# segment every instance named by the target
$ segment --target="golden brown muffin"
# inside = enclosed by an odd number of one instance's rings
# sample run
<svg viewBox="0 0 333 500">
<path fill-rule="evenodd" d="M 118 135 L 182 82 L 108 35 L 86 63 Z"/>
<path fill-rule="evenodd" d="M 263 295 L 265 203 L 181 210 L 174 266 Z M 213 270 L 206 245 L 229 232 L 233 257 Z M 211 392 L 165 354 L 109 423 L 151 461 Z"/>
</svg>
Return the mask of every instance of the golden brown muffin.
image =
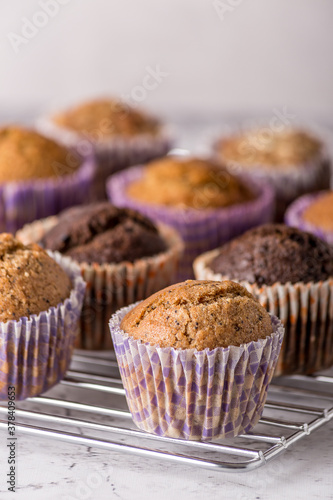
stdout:
<svg viewBox="0 0 333 500">
<path fill-rule="evenodd" d="M 248 167 L 255 166 L 279 167 L 281 168 L 300 165 L 310 160 L 319 153 L 321 146 L 320 142 L 306 133 L 300 130 L 291 130 L 287 129 L 280 132 L 274 132 L 268 129 L 260 129 L 249 132 L 242 133 L 220 141 L 217 145 L 217 149 L 225 162 L 234 162 Z"/>
<path fill-rule="evenodd" d="M 307 207 L 303 213 L 303 220 L 321 229 L 328 231 L 333 231 L 333 191 L 329 191 L 316 199 Z"/>
<path fill-rule="evenodd" d="M 263 338 L 272 334 L 272 328 L 270 316 L 254 297 L 242 286 L 231 281 L 201 281 L 189 280 L 169 287 L 156 293 L 139 304 L 126 315 L 122 321 L 121 328 L 134 339 L 160 346 L 184 349 L 191 348 L 202 350 L 206 348 L 227 347 L 231 345 L 236 346 Z"/>
<path fill-rule="evenodd" d="M 73 155 L 64 147 L 32 130 L 25 129 L 15 126 L 5 127 L 0 129 L 0 182 L 23 180 L 54 177 L 73 173 L 80 165 L 78 158 Z"/>
<path fill-rule="evenodd" d="M 8 233 L 1 233 L 0 239 L 0 321 L 5 322 L 9 320 L 15 320 L 48 310 L 51 306 L 56 306 L 68 297 L 72 288 L 71 280 L 62 268 L 41 248 L 36 244 L 25 246 Z"/>
<path fill-rule="evenodd" d="M 117 100 L 106 99 L 102 99 L 85 103 L 53 117 L 53 121 L 58 125 L 82 133 L 90 135 L 95 139 L 99 140 L 109 138 L 115 135 L 128 136 L 139 134 L 155 134 L 158 130 L 158 125 L 156 120 L 144 114 Z"/>
<path fill-rule="evenodd" d="M 181 158 L 168 157 L 152 162 L 146 167 L 143 178 L 131 184 L 128 189 L 128 195 L 132 198 L 145 203 L 150 203 L 180 208 L 190 208 L 203 209 L 224 207 L 243 202 L 253 199 L 253 194 L 241 181 L 229 173 L 222 167 L 211 161 L 194 158 Z"/>
</svg>

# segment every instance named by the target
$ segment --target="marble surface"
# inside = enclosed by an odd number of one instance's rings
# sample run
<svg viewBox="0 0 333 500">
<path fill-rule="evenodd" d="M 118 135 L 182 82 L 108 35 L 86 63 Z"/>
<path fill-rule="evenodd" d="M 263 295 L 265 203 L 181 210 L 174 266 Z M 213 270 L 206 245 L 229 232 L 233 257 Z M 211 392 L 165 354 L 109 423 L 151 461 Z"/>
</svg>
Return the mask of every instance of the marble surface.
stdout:
<svg viewBox="0 0 333 500">
<path fill-rule="evenodd" d="M 0 500 L 12 498 L 19 500 L 73 500 L 108 499 L 137 500 L 181 498 L 183 500 L 209 498 L 210 500 L 223 498 L 237 500 L 323 499 L 333 499 L 333 421 L 328 425 L 322 428 L 284 452 L 282 456 L 261 468 L 251 472 L 241 473 L 226 473 L 176 465 L 149 459 L 138 458 L 60 442 L 53 440 L 22 436 L 18 432 L 18 486 L 14 498 L 12 493 L 4 491 L 4 465 L 7 455 L 4 443 L 6 433 L 0 432 L 0 477 Z"/>
</svg>

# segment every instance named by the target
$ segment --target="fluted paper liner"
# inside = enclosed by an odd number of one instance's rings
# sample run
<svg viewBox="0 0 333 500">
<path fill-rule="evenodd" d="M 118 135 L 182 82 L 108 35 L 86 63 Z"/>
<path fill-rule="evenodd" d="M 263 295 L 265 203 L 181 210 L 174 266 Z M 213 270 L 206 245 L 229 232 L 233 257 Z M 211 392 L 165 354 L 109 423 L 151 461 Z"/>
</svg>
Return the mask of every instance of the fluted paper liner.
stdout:
<svg viewBox="0 0 333 500">
<path fill-rule="evenodd" d="M 302 164 L 293 165 L 289 167 L 263 165 L 251 166 L 242 166 L 241 163 L 224 160 L 223 155 L 217 145 L 222 142 L 220 138 L 214 146 L 216 156 L 220 161 L 224 161 L 226 166 L 233 172 L 235 165 L 242 173 L 254 178 L 269 182 L 273 185 L 276 193 L 276 219 L 279 221 L 283 220 L 283 216 L 288 205 L 298 197 L 307 193 L 329 188 L 330 184 L 330 159 L 326 148 L 323 144 L 321 149 L 315 157 Z"/>
<path fill-rule="evenodd" d="M 143 300 L 155 292 L 176 282 L 176 274 L 179 262 L 183 249 L 183 243 L 175 230 L 161 224 L 157 228 L 168 246 L 167 250 L 154 256 L 138 259 L 133 263 L 125 261 L 117 264 L 99 264 L 77 263 L 80 267 L 83 278 L 87 284 L 87 288 L 81 318 L 81 325 L 80 334 L 77 340 L 76 347 L 87 349 L 112 349 L 112 344 L 108 324 L 111 315 L 120 308 L 139 300 Z M 17 232 L 16 237 L 25 244 L 40 241 L 44 234 L 57 223 L 57 217 L 51 217 L 25 226 L 22 230 Z"/>
<path fill-rule="evenodd" d="M 88 199 L 91 188 L 92 188 L 95 168 L 94 161 L 90 158 L 86 158 L 76 172 L 66 175 L 44 179 L 34 179 L 22 181 L 13 181 L 0 184 L 0 232 L 3 231 L 14 233 L 25 224 L 40 218 L 54 215 L 66 208 L 74 205 L 83 203 Z"/>
<path fill-rule="evenodd" d="M 324 281 L 304 283 L 300 282 L 282 284 L 277 282 L 270 286 L 264 285 L 259 287 L 256 283 L 252 284 L 244 280 L 237 280 L 230 276 L 215 273 L 209 266 L 212 261 L 220 251 L 217 249 L 199 256 L 194 263 L 195 278 L 221 281 L 227 279 L 238 282 L 257 298 L 268 312 L 279 317 L 285 328 L 285 338 L 275 372 L 275 376 L 294 373 L 310 374 L 316 371 L 330 367 L 333 363 L 333 277 Z"/>
<path fill-rule="evenodd" d="M 99 200 L 106 197 L 105 186 L 107 178 L 115 172 L 131 165 L 149 161 L 165 155 L 171 148 L 173 140 L 168 127 L 160 125 L 157 134 L 137 134 L 129 137 L 123 136 L 115 136 L 105 139 L 95 139 L 58 125 L 50 117 L 42 117 L 37 122 L 37 128 L 41 133 L 58 141 L 68 147 L 74 149 L 84 156 L 93 153 L 97 161 L 97 167 L 95 175 L 94 190 L 94 194 L 93 198 Z"/>
<path fill-rule="evenodd" d="M 333 230 L 331 231 L 325 230 L 308 222 L 304 220 L 303 215 L 306 209 L 314 202 L 319 199 L 329 191 L 322 191 L 322 192 L 305 195 L 299 198 L 292 203 L 286 212 L 285 217 L 285 223 L 289 226 L 295 227 L 301 230 L 314 234 L 328 243 L 333 245 Z"/>
<path fill-rule="evenodd" d="M 129 207 L 137 210 L 154 220 L 174 227 L 180 234 L 185 244 L 185 249 L 177 277 L 179 282 L 193 277 L 193 271 L 192 267 L 193 261 L 199 254 L 217 247 L 253 227 L 264 223 L 272 221 L 274 213 L 274 194 L 271 186 L 260 181 L 244 181 L 256 195 L 256 200 L 217 209 L 200 210 L 194 209 L 181 209 L 138 202 L 127 195 L 127 188 L 133 182 L 141 178 L 144 172 L 144 167 L 137 166 L 122 171 L 112 176 L 107 183 L 107 190 L 109 198 L 113 204 L 123 207 Z"/>
<path fill-rule="evenodd" d="M 266 400 L 268 386 L 272 377 L 279 353 L 283 337 L 283 327 L 278 319 L 272 315 L 272 334 L 264 339 L 239 346 L 200 351 L 188 349 L 161 348 L 132 338 L 120 329 L 120 324 L 125 314 L 137 304 L 134 304 L 115 313 L 110 320 L 110 329 L 129 408 L 134 422 L 140 429 L 162 436 L 192 440 L 208 440 L 231 437 L 248 432 L 258 423 Z"/>
<path fill-rule="evenodd" d="M 0 400 L 8 401 L 8 386 L 15 386 L 15 400 L 20 400 L 37 395 L 46 391 L 62 379 L 70 363 L 76 337 L 79 331 L 79 319 L 85 291 L 85 284 L 80 274 L 80 270 L 71 259 L 62 257 L 57 253 L 48 252 L 66 272 L 72 280 L 73 288 L 69 297 L 64 302 L 37 315 L 32 315 L 29 319 L 24 317 L 17 321 L 12 320 L 5 323 L 0 323 Z"/>
</svg>

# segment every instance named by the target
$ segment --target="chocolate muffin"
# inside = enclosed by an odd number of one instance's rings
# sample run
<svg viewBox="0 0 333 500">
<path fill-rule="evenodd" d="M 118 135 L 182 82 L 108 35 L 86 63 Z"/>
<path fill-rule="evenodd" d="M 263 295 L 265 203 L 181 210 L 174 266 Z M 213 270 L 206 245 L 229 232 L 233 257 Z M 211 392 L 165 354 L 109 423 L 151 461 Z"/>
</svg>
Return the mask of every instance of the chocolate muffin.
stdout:
<svg viewBox="0 0 333 500">
<path fill-rule="evenodd" d="M 194 266 L 196 278 L 220 280 L 229 279 L 238 281 L 250 291 L 270 313 L 278 316 L 284 324 L 286 330 L 284 342 L 275 375 L 294 373 L 312 373 L 317 370 L 327 368 L 333 364 L 333 311 L 331 306 L 333 298 L 333 248 L 327 243 L 313 235 L 295 228 L 277 224 L 260 226 L 251 230 L 220 248 L 202 255 L 196 259 Z"/>
<path fill-rule="evenodd" d="M 109 263 L 117 263 L 125 261 L 133 262 L 138 259 L 155 255 L 166 250 L 167 246 L 156 227 L 151 221 L 134 210 L 117 208 L 106 202 L 102 202 L 84 206 L 74 207 L 59 215 L 58 223 L 51 230 L 46 233 L 41 242 L 45 248 L 58 251 L 73 258 L 79 262 L 96 263 L 100 264 Z"/>
<path fill-rule="evenodd" d="M 111 318 L 110 328 L 128 404 L 134 421 L 140 429 L 163 436 L 195 440 L 210 440 L 221 437 L 231 437 L 251 430 L 260 418 L 266 398 L 268 385 L 272 377 L 282 342 L 283 328 L 278 319 L 270 316 L 254 297 L 241 286 L 230 281 L 221 282 L 207 281 L 188 281 L 174 285 L 158 292 L 142 302 L 119 311 Z"/>
<path fill-rule="evenodd" d="M 231 172 L 238 172 L 245 173 L 254 178 L 259 178 L 271 182 L 275 189 L 276 197 L 276 222 L 282 222 L 287 206 L 301 195 L 329 188 L 330 182 L 330 161 L 325 146 L 322 141 L 308 132 L 298 129 L 285 128 L 281 130 L 275 130 L 271 126 L 237 133 L 228 137 L 224 137 L 217 141 L 214 147 L 217 158 L 224 163 Z"/>
<path fill-rule="evenodd" d="M 156 293 L 138 305 L 127 314 L 122 321 L 121 328 L 133 338 L 162 347 L 172 347 L 176 349 L 188 349 L 194 348 L 198 350 L 211 349 L 233 345 L 237 346 L 266 337 L 272 333 L 272 326 L 270 316 L 254 297 L 243 287 L 231 281 L 216 282 L 189 280 L 183 283 L 176 284 Z"/>
<path fill-rule="evenodd" d="M 79 157 L 72 154 L 64 147 L 34 131 L 15 126 L 8 126 L 0 129 L 0 182 L 4 182 L 33 179 L 50 178 L 70 174 L 76 171 L 80 165 Z"/>
<path fill-rule="evenodd" d="M 183 248 L 183 244 L 179 236 L 173 229 L 163 225 L 155 226 L 150 220 L 134 210 L 117 208 L 105 201 L 76 207 L 63 212 L 60 216 L 37 221 L 23 228 L 17 235 L 24 243 L 39 241 L 45 248 L 60 252 L 63 256 L 69 256 L 78 263 L 83 277 L 87 284 L 87 289 L 81 319 L 81 333 L 77 341 L 77 347 L 89 349 L 105 349 L 112 348 L 108 327 L 108 322 L 112 313 L 121 307 L 146 298 L 152 293 L 175 282 L 175 275 Z"/>
<path fill-rule="evenodd" d="M 135 200 L 145 203 L 163 205 L 178 208 L 185 208 L 206 209 L 224 207 L 254 199 L 254 195 L 248 187 L 239 179 L 229 173 L 221 166 L 209 160 L 204 160 L 197 158 L 168 157 L 152 162 L 147 166 L 143 178 L 131 184 L 128 188 L 128 195 Z"/>
<path fill-rule="evenodd" d="M 330 246 L 312 234 L 281 224 L 268 224 L 251 230 L 221 247 L 217 256 L 211 261 L 210 268 L 216 273 L 230 276 L 240 281 L 244 280 L 250 283 L 256 283 L 260 286 L 264 284 L 271 285 L 277 282 L 285 283 L 289 282 L 294 283 L 300 282 L 307 283 L 313 281 L 323 281 L 333 275 L 333 251 Z"/>
<path fill-rule="evenodd" d="M 9 234 L 3 233 L 0 236 L 0 322 L 6 322 L 37 314 L 61 303 L 68 297 L 73 286 L 69 277 L 66 273 L 42 248 L 35 244 L 25 246 Z"/>
</svg>

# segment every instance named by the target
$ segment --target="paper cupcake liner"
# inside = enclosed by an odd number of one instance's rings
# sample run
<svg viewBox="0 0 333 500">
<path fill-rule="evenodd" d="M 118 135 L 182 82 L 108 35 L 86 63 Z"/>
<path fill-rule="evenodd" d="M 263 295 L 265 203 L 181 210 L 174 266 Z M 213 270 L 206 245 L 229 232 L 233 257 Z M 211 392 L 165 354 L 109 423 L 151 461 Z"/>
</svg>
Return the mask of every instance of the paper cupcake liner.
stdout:
<svg viewBox="0 0 333 500">
<path fill-rule="evenodd" d="M 97 264 L 77 263 L 87 286 L 81 318 L 80 334 L 76 343 L 76 347 L 86 349 L 112 349 L 112 344 L 108 324 L 111 315 L 120 308 L 139 300 L 143 300 L 155 292 L 176 282 L 176 274 L 183 248 L 183 243 L 176 231 L 163 225 L 159 225 L 158 228 L 161 235 L 166 242 L 168 247 L 167 251 L 158 254 L 154 256 L 139 259 L 133 263 L 127 262 L 116 264 Z M 39 241 L 47 231 L 57 223 L 57 217 L 50 218 L 38 221 L 26 226 L 16 234 L 17 238 L 25 244 Z"/>
<path fill-rule="evenodd" d="M 276 283 L 271 286 L 252 284 L 246 281 L 233 279 L 232 275 L 228 276 L 215 273 L 209 267 L 210 263 L 218 254 L 218 249 L 198 257 L 194 263 L 194 270 L 196 278 L 220 281 L 228 279 L 238 282 L 257 298 L 268 312 L 279 317 L 285 328 L 285 338 L 275 372 L 275 376 L 294 373 L 310 374 L 316 371 L 328 368 L 333 365 L 333 277 L 325 281 L 304 283 L 300 282 L 293 284 L 289 282 L 285 284 Z"/>
<path fill-rule="evenodd" d="M 219 209 L 205 210 L 187 209 L 183 210 L 157 205 L 152 205 L 139 202 L 129 197 L 126 192 L 129 185 L 142 177 L 144 170 L 143 166 L 137 166 L 125 170 L 114 175 L 107 181 L 107 190 L 109 198 L 114 205 L 134 208 L 155 221 L 164 223 L 175 228 L 181 236 L 185 244 L 185 250 L 178 275 L 179 281 L 193 277 L 192 263 L 195 257 L 208 250 L 215 248 L 255 226 L 271 221 L 274 213 L 274 192 L 270 185 L 257 180 L 244 180 L 257 196 L 256 200 Z"/>
<path fill-rule="evenodd" d="M 276 214 L 275 219 L 279 222 L 283 221 L 284 214 L 287 208 L 296 198 L 307 193 L 319 191 L 330 187 L 331 168 L 329 156 L 324 146 L 318 155 L 310 161 L 303 164 L 296 165 L 289 168 L 275 166 L 271 167 L 262 165 L 247 167 L 235 162 L 229 162 L 223 159 L 223 155 L 218 150 L 215 144 L 215 154 L 218 160 L 226 163 L 224 164 L 232 173 L 236 165 L 239 172 L 250 176 L 251 178 L 260 179 L 266 182 L 270 182 L 274 187 L 276 195 Z"/>
<path fill-rule="evenodd" d="M 303 215 L 306 209 L 315 201 L 326 193 L 326 191 L 322 191 L 322 192 L 305 195 L 301 197 L 292 203 L 288 209 L 285 215 L 285 223 L 289 226 L 295 227 L 301 230 L 312 233 L 333 246 L 333 231 L 326 231 L 304 220 Z"/>
<path fill-rule="evenodd" d="M 239 346 L 200 351 L 189 349 L 162 348 L 133 339 L 120 329 L 121 319 L 135 304 L 117 312 L 111 319 L 110 328 L 122 380 L 125 390 L 127 401 L 134 423 L 141 429 L 157 435 L 190 440 L 210 440 L 218 438 L 227 438 L 251 431 L 260 419 L 266 399 L 268 386 L 271 380 L 278 357 L 283 337 L 283 328 L 278 319 L 272 316 L 273 334 L 263 339 Z"/>
<path fill-rule="evenodd" d="M 5 323 L 0 323 L 0 400 L 8 401 L 8 386 L 15 386 L 15 400 L 20 400 L 37 395 L 48 390 L 62 379 L 69 365 L 76 337 L 79 331 L 79 319 L 85 291 L 85 284 L 80 274 L 80 270 L 71 259 L 65 258 L 56 253 L 48 253 L 66 272 L 74 284 L 69 298 L 59 305 L 37 315 L 32 315 L 29 319 L 24 317 L 17 321 L 12 320 Z"/>
<path fill-rule="evenodd" d="M 36 219 L 56 214 L 64 209 L 73 205 L 84 203 L 90 195 L 90 190 L 92 187 L 95 167 L 92 159 L 86 158 L 76 173 L 45 179 L 37 179 L 25 181 L 9 182 L 0 184 L 0 231 L 5 231 L 14 233 L 25 224 L 31 222 Z"/>
<path fill-rule="evenodd" d="M 106 140 L 94 140 L 88 136 L 84 136 L 66 128 L 60 127 L 48 118 L 40 118 L 37 123 L 37 129 L 45 135 L 58 141 L 66 146 L 75 150 L 81 155 L 94 154 L 97 162 L 97 166 L 95 174 L 93 199 L 100 200 L 106 198 L 106 193 L 105 186 L 107 178 L 115 172 L 132 165 L 147 162 L 155 158 L 164 156 L 171 148 L 173 141 L 169 128 L 162 125 L 156 135 L 148 134 L 139 134 L 129 137 L 116 136 Z"/>
</svg>

